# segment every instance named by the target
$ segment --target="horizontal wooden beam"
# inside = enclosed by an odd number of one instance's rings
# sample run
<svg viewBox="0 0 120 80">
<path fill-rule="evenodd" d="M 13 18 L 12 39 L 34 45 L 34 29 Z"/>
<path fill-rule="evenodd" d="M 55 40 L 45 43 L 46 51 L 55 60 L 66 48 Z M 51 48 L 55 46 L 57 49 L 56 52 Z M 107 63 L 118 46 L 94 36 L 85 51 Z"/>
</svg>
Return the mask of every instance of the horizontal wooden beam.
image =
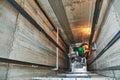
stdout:
<svg viewBox="0 0 120 80">
<path fill-rule="evenodd" d="M 21 61 L 11 59 L 3 58 L 0 57 L 0 62 L 10 63 L 15 64 L 27 65 L 31 66 L 44 67 L 55 68 L 55 66 L 46 65 L 42 64 L 33 63 L 29 62 Z"/>
</svg>

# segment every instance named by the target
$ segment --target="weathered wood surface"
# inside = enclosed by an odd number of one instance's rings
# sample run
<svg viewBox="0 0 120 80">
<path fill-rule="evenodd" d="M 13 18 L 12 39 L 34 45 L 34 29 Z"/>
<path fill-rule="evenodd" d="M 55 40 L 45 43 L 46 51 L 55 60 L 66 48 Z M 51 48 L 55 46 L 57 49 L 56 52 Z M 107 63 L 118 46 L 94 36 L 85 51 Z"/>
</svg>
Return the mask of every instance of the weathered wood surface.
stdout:
<svg viewBox="0 0 120 80">
<path fill-rule="evenodd" d="M 5 58 L 27 62 L 33 63 L 46 65 L 51 66 L 55 66 L 56 64 L 56 46 L 52 43 L 28 21 L 5 0 L 0 0 L 0 43 L 0 58 Z M 29 77 L 30 79 L 30 76 L 43 76 L 47 75 L 54 74 L 54 71 L 42 69 L 32 66 L 16 65 L 5 63 L 0 63 L 0 80 L 6 80 L 8 77 L 8 80 L 14 80 L 18 79 L 22 77 Z M 43 13 L 38 7 L 34 1 L 35 0 L 16 0 L 17 3 L 38 23 L 49 35 L 55 42 L 56 40 L 56 33 L 53 29 L 53 28 Z M 59 67 L 63 67 L 62 68 L 66 67 L 66 66 L 67 60 L 66 62 L 64 54 L 60 49 L 59 51 Z M 58 44 L 61 48 L 65 50 L 65 47 L 63 42 L 60 37 L 59 39 L 59 43 Z"/>
<path fill-rule="evenodd" d="M 2 0 L 0 2 L 0 38 L 1 43 L 0 46 L 0 57 L 12 59 L 22 61 L 35 63 L 39 64 L 43 64 L 48 65 L 55 66 L 56 60 L 56 46 L 52 43 L 40 32 L 30 23 L 6 1 Z M 56 41 L 56 33 L 57 32 L 53 31 L 53 28 L 43 13 L 38 7 L 34 1 L 35 0 L 16 0 L 17 3 L 33 18 L 45 31 L 50 36 Z M 64 45 L 61 39 L 59 37 L 59 46 L 61 46 L 65 51 L 65 47 L 62 45 Z M 65 58 L 64 55 L 64 53 L 60 51 L 59 55 L 60 55 L 61 58 L 59 59 Z M 64 62 L 63 59 L 61 64 L 62 66 Z"/>
<path fill-rule="evenodd" d="M 119 73 L 120 75 L 120 72 L 119 67 L 115 67 L 118 66 L 120 66 L 120 39 L 119 39 L 105 52 L 103 52 L 105 53 L 101 56 L 91 64 L 89 68 L 96 70 L 95 72 L 99 74 L 100 74 L 107 76 L 114 77 L 117 79 L 115 80 L 119 80 L 120 78 Z M 118 0 L 117 0 L 113 2 L 110 7 L 109 11 L 107 15 L 104 23 L 101 29 L 100 35 L 99 36 L 96 42 L 97 48 L 96 52 L 94 52 L 90 59 L 91 59 L 91 62 L 94 58 L 95 60 L 95 58 L 111 40 L 116 34 L 119 30 L 120 32 L 120 16 L 118 8 L 120 5 L 117 4 L 120 3 L 120 1 Z M 100 70 L 103 69 L 110 69 L 111 66 L 113 70 Z M 114 70 L 115 69 L 117 70 Z"/>
</svg>

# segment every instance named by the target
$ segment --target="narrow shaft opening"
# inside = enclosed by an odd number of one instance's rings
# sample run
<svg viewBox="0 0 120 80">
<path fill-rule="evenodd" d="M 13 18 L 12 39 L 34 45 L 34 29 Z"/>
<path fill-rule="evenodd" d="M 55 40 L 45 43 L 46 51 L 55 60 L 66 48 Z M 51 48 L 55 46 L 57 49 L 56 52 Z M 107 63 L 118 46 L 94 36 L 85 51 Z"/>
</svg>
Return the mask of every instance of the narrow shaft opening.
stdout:
<svg viewBox="0 0 120 80">
<path fill-rule="evenodd" d="M 72 80 L 120 80 L 120 34 L 120 0 L 0 0 L 0 80 L 67 80 L 65 79 Z"/>
</svg>

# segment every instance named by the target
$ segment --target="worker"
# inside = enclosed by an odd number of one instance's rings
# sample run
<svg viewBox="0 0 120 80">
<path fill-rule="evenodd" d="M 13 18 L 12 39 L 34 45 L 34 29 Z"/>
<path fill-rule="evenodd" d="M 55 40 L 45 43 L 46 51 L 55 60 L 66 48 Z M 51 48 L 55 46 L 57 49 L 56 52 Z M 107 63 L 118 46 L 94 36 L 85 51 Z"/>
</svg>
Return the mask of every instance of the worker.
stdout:
<svg viewBox="0 0 120 80">
<path fill-rule="evenodd" d="M 77 58 L 76 60 L 76 58 L 72 58 L 73 63 L 75 61 L 76 61 L 84 63 L 86 61 L 83 59 L 87 58 L 88 52 L 85 52 L 85 50 L 83 46 L 88 44 L 85 43 L 82 43 L 79 47 L 75 47 L 74 46 L 73 51 L 78 52 L 78 54 L 76 52 L 76 55 L 78 55 Z"/>
<path fill-rule="evenodd" d="M 83 57 L 84 55 L 84 48 L 82 47 L 78 47 L 77 49 L 79 56 Z"/>
</svg>

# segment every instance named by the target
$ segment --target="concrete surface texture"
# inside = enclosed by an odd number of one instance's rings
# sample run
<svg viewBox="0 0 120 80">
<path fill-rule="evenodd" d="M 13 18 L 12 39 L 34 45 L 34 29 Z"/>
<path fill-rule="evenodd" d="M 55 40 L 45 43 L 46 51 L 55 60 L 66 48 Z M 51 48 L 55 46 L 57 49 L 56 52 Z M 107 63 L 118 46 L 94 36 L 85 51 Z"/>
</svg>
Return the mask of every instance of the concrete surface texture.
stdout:
<svg viewBox="0 0 120 80">
<path fill-rule="evenodd" d="M 18 11 L 8 2 L 9 0 L 0 0 L 0 80 L 30 80 L 34 78 L 45 77 L 41 80 L 120 80 L 120 24 L 120 0 L 103 0 L 103 2 L 98 20 L 95 27 L 95 33 L 94 38 L 92 42 L 96 44 L 96 50 L 92 51 L 92 53 L 88 61 L 88 69 L 98 75 L 99 73 L 99 77 L 93 76 L 86 78 L 56 78 L 57 72 L 63 72 L 69 69 L 69 59 L 67 54 L 70 43 L 81 42 L 89 42 L 91 28 L 92 26 L 92 22 L 94 15 L 95 8 L 95 4 L 96 0 L 10 0 L 13 1 L 22 9 Z M 56 61 L 56 55 L 58 52 L 58 62 L 59 70 L 55 72 L 56 66 L 57 59 Z M 57 27 L 59 30 L 59 35 L 57 39 Z M 28 17 L 22 16 L 26 13 Z M 23 10 L 23 14 L 19 13 Z M 29 21 L 27 18 L 30 16 Z M 34 80 L 40 80 L 39 78 Z M 57 41 L 58 39 L 58 43 L 56 43 Z M 58 47 L 58 51 L 57 53 L 57 49 Z"/>
<path fill-rule="evenodd" d="M 0 64 L 0 80 L 15 80 L 18 78 L 24 77 L 24 76 L 28 77 L 37 76 L 42 76 L 51 75 L 51 72 L 53 76 L 54 74 L 56 72 L 51 69 L 46 69 L 39 67 L 40 66 L 34 67 L 32 64 L 28 66 L 23 65 L 19 64 L 13 64 L 9 63 L 9 60 L 21 61 L 23 62 L 36 64 L 40 65 L 44 65 L 54 67 L 56 67 L 56 46 L 52 43 L 39 31 L 17 11 L 16 10 L 13 6 L 9 4 L 7 0 L 0 0 L 0 43 L 0 61 L 2 61 Z M 24 0 L 26 1 L 18 0 L 18 2 L 17 3 L 28 12 L 31 17 L 46 31 L 49 36 L 51 36 L 54 41 L 56 41 L 56 33 L 53 29 L 50 23 L 48 22 L 46 17 L 45 16 L 35 4 L 35 2 Z M 66 67 L 67 63 L 67 60 L 63 52 L 59 49 L 59 67 L 63 68 Z M 65 50 L 65 46 L 64 46 L 62 41 L 60 37 L 59 40 L 59 44 L 58 44 L 61 48 Z M 5 61 L 6 63 L 3 62 L 3 59 L 9 59 L 7 62 L 7 60 Z M 35 10 L 39 12 L 37 12 L 33 11 Z M 33 8 L 34 6 L 35 8 L 35 9 Z M 22 3 L 25 2 L 24 4 Z"/>
<path fill-rule="evenodd" d="M 118 8 L 119 7 L 118 3 L 120 3 L 120 1 L 116 0 L 114 0 L 110 5 L 109 9 L 106 15 L 104 24 L 102 24 L 102 26 L 101 31 L 97 40 L 96 41 L 96 47 L 97 47 L 96 51 L 94 51 L 90 59 L 91 59 L 92 62 L 98 54 L 99 55 L 100 53 L 105 47 L 113 38 L 120 30 L 120 14 Z M 118 40 L 108 49 L 97 59 L 91 64 L 89 68 L 91 68 L 91 70 L 97 70 L 94 72 L 98 72 L 96 73 L 100 74 L 107 76 L 114 77 L 117 79 L 115 80 L 119 80 L 120 78 L 119 74 L 120 58 L 119 59 L 120 55 L 120 40 L 118 37 Z"/>
</svg>

